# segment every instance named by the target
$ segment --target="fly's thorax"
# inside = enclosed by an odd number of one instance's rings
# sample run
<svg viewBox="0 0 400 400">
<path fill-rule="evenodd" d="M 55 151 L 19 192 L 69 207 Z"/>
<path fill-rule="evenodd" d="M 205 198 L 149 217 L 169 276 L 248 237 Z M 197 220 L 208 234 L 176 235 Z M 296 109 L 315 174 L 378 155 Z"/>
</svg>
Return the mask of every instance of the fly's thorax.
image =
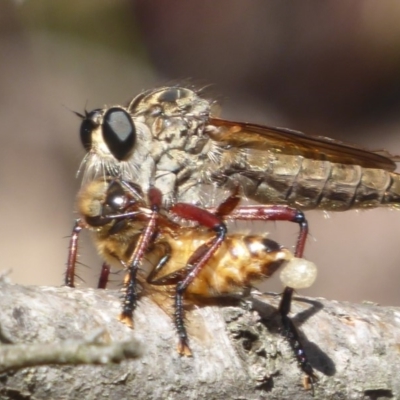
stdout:
<svg viewBox="0 0 400 400">
<path fill-rule="evenodd" d="M 147 126 L 151 133 L 153 142 L 157 144 L 159 148 L 152 148 L 150 155 L 154 161 L 154 173 L 151 182 L 162 191 L 164 204 L 168 204 L 176 200 L 183 201 L 177 192 L 184 183 L 191 186 L 202 180 L 210 160 L 217 159 L 218 149 L 204 131 L 205 125 L 208 120 L 211 110 L 211 103 L 207 100 L 200 97 L 193 90 L 177 87 L 163 88 L 138 97 L 129 107 L 135 121 L 139 121 Z M 144 185 L 144 178 L 138 178 Z"/>
<path fill-rule="evenodd" d="M 156 132 L 161 133 L 161 129 L 157 129 L 157 125 L 154 126 L 155 122 L 160 118 L 165 121 L 175 117 L 186 119 L 188 125 L 194 124 L 197 121 L 204 123 L 208 118 L 211 111 L 212 103 L 208 100 L 201 97 L 194 90 L 177 86 L 171 87 L 163 87 L 147 91 L 140 94 L 129 103 L 128 108 L 132 115 L 137 116 L 144 116 L 149 123 L 149 127 Z"/>
</svg>

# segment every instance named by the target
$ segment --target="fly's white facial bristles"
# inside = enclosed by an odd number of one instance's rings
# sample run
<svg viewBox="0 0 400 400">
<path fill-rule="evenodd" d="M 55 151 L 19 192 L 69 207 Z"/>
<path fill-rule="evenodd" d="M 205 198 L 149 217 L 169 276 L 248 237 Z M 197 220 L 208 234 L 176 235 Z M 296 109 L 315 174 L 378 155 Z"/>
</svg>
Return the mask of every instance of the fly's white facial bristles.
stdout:
<svg viewBox="0 0 400 400">
<path fill-rule="evenodd" d="M 139 171 L 138 165 L 131 161 L 119 161 L 110 157 L 110 158 L 99 157 L 96 153 L 88 152 L 80 164 L 80 166 L 76 176 L 82 175 L 82 185 L 102 177 L 105 180 L 109 175 L 128 181 L 133 181 L 137 178 Z"/>
</svg>

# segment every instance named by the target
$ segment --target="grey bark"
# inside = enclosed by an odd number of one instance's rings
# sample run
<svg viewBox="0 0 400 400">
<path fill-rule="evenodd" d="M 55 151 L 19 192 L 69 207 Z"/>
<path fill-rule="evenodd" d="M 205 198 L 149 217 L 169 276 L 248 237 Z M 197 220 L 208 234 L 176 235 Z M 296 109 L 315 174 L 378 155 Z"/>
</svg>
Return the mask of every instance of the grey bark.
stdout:
<svg viewBox="0 0 400 400">
<path fill-rule="evenodd" d="M 286 340 L 279 334 L 280 320 L 276 312 L 279 296 L 253 293 L 252 299 L 237 305 L 202 306 L 187 312 L 187 322 L 193 358 L 181 357 L 176 352 L 177 338 L 170 316 L 147 297 L 142 298 L 135 313 L 135 330 L 130 329 L 117 320 L 120 304 L 119 293 L 101 290 L 46 287 L 27 287 L 8 284 L 3 280 L 0 284 L 0 399 L 237 399 L 369 399 L 400 398 L 400 309 L 369 304 L 355 304 L 317 299 L 296 298 L 292 308 L 293 321 L 301 331 L 301 336 L 310 361 L 319 378 L 314 394 L 304 389 L 302 382 L 304 377 Z M 86 362 L 104 365 L 41 365 L 46 364 L 80 364 Z"/>
</svg>

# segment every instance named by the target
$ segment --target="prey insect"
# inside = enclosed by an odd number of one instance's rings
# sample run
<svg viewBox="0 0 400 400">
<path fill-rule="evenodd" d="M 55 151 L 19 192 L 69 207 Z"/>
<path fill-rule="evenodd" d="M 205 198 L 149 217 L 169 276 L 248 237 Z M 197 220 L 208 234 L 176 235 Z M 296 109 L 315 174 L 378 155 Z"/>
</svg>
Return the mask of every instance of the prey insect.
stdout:
<svg viewBox="0 0 400 400">
<path fill-rule="evenodd" d="M 225 295 L 240 294 L 257 281 L 270 277 L 282 264 L 286 264 L 284 283 L 289 286 L 285 289 L 279 309 L 284 329 L 283 333 L 291 345 L 302 369 L 311 380 L 315 380 L 314 372 L 305 355 L 296 330 L 288 316 L 293 289 L 311 286 L 316 276 L 315 266 L 301 259 L 307 231 L 307 224 L 302 213 L 289 207 L 268 207 L 262 206 L 238 207 L 240 197 L 237 192 L 233 193 L 215 209 L 207 210 L 185 203 L 176 203 L 167 210 L 162 204 L 161 193 L 152 187 L 146 197 L 138 185 L 112 177 L 95 179 L 86 184 L 78 195 L 78 208 L 82 218 L 76 222 L 71 239 L 65 282 L 68 286 L 74 286 L 75 267 L 79 234 L 82 229 L 92 230 L 95 243 L 106 264 L 124 268 L 127 272 L 124 284 L 124 299 L 120 320 L 132 327 L 134 310 L 138 299 L 138 284 L 146 295 L 157 291 L 174 297 L 174 321 L 179 336 L 178 352 L 183 355 L 191 355 L 184 319 L 184 303 L 200 304 L 202 300 L 218 298 Z M 264 235 L 247 235 L 227 232 L 225 221 L 231 218 L 235 220 L 286 220 L 298 223 L 301 228 L 295 255 Z M 185 221 L 195 221 L 195 225 L 184 224 Z M 180 217 L 179 222 L 174 221 L 172 217 Z M 103 286 L 105 271 L 101 280 Z"/>
</svg>

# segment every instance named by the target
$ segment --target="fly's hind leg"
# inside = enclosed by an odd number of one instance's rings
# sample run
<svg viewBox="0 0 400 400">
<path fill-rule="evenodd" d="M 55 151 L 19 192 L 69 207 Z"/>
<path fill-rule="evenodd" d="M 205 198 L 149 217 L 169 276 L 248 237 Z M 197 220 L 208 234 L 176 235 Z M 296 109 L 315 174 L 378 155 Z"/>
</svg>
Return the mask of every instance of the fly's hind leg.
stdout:
<svg viewBox="0 0 400 400">
<path fill-rule="evenodd" d="M 290 311 L 291 301 L 292 301 L 293 289 L 289 287 L 286 287 L 282 294 L 279 310 L 282 321 L 282 334 L 288 341 L 295 355 L 301 370 L 308 376 L 304 382 L 304 387 L 307 389 L 312 388 L 318 379 L 309 361 L 299 336 L 297 329 L 288 315 Z"/>
<path fill-rule="evenodd" d="M 279 205 L 263 206 L 256 206 L 240 207 L 236 209 L 229 215 L 229 219 L 236 220 L 245 220 L 284 221 L 294 222 L 299 224 L 300 229 L 296 244 L 295 253 L 295 257 L 302 258 L 308 233 L 308 224 L 303 212 L 297 209 L 287 206 Z M 288 341 L 293 350 L 300 367 L 307 377 L 309 385 L 305 384 L 305 387 L 312 385 L 318 380 L 304 350 L 304 348 L 299 338 L 298 332 L 289 316 L 294 289 L 291 287 L 285 287 L 281 299 L 278 310 L 280 314 L 282 322 L 282 334 Z"/>
<path fill-rule="evenodd" d="M 304 386 L 308 389 L 309 386 L 313 387 L 313 385 L 318 379 L 309 361 L 296 328 L 292 321 L 288 315 L 290 313 L 293 293 L 294 289 L 290 287 L 285 287 L 280 301 L 279 310 L 282 320 L 282 334 L 288 341 L 295 354 L 299 365 L 302 370 L 307 376 Z M 308 234 L 308 223 L 303 212 L 296 210 L 294 212 L 292 221 L 298 223 L 300 227 L 299 235 L 296 243 L 295 256 L 299 258 L 303 257 L 306 239 Z"/>
</svg>

